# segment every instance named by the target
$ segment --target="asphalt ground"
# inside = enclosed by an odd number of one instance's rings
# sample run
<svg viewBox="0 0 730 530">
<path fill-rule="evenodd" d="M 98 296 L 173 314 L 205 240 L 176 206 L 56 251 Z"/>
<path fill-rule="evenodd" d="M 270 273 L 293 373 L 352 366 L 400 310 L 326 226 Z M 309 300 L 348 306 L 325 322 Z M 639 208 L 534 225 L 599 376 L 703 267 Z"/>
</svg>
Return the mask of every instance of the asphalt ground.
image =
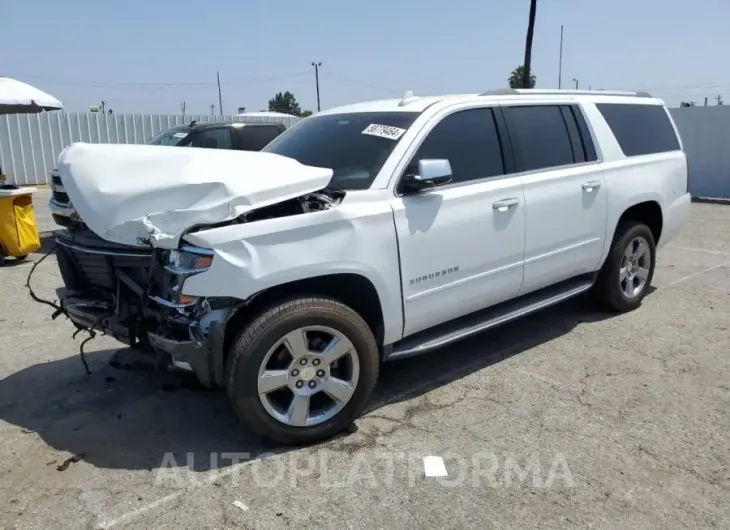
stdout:
<svg viewBox="0 0 730 530">
<path fill-rule="evenodd" d="M 86 345 L 92 376 L 85 375 L 70 322 L 50 319 L 50 310 L 30 300 L 24 285 L 31 263 L 8 264 L 0 273 L 0 527 L 7 528 L 465 528 L 625 528 L 730 527 L 730 206 L 693 204 L 690 225 L 659 254 L 653 289 L 639 310 L 623 316 L 602 312 L 581 297 L 435 353 L 385 365 L 374 399 L 351 433 L 312 447 L 291 449 L 267 446 L 239 425 L 222 392 L 201 389 L 189 375 L 122 370 L 108 364 L 120 345 L 103 336 Z M 61 281 L 52 255 L 38 267 L 33 282 L 37 293 L 50 297 Z M 448 476 L 426 476 L 423 457 L 441 458 Z"/>
</svg>

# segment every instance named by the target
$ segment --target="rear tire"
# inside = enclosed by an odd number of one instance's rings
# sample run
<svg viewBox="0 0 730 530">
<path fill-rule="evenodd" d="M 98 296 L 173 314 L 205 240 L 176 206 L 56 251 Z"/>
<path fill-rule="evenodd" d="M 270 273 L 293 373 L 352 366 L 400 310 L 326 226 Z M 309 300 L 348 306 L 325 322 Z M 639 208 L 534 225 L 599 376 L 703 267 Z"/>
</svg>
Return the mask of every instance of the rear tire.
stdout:
<svg viewBox="0 0 730 530">
<path fill-rule="evenodd" d="M 656 248 L 653 235 L 649 227 L 644 224 L 636 222 L 626 222 L 618 226 L 611 250 L 602 267 L 593 290 L 594 298 L 602 304 L 611 309 L 620 312 L 629 312 L 640 306 L 643 299 L 647 293 L 653 277 L 656 258 Z"/>
<path fill-rule="evenodd" d="M 297 297 L 277 304 L 264 311 L 241 331 L 228 354 L 226 362 L 226 389 L 237 416 L 260 436 L 284 445 L 302 445 L 328 438 L 346 429 L 362 412 L 373 391 L 379 375 L 380 359 L 375 339 L 368 325 L 354 310 L 338 301 L 322 297 Z"/>
</svg>

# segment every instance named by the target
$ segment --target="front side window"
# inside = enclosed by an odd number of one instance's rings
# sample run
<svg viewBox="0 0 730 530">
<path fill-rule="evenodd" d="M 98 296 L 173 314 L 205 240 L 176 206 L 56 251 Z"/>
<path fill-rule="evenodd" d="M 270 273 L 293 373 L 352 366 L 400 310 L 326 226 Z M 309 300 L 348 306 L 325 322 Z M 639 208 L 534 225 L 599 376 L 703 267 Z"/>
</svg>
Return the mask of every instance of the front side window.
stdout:
<svg viewBox="0 0 730 530">
<path fill-rule="evenodd" d="M 537 105 L 533 106 L 504 106 L 504 112 L 508 130 L 516 156 L 518 171 L 527 171 L 545 169 L 573 164 L 577 162 L 571 142 L 569 132 L 560 107 L 556 105 Z"/>
<path fill-rule="evenodd" d="M 189 130 L 170 129 L 157 134 L 146 142 L 147 145 L 172 146 L 178 146 L 188 134 Z"/>
<path fill-rule="evenodd" d="M 333 169 L 333 177 L 328 187 L 334 190 L 361 190 L 369 188 L 380 170 L 405 132 L 420 114 L 413 112 L 365 112 L 314 116 L 304 119 L 276 138 L 264 148 L 263 152 L 273 153 L 295 159 L 306 165 Z"/>
<path fill-rule="evenodd" d="M 222 149 L 233 149 L 229 127 L 217 127 L 215 128 L 205 129 L 194 135 L 189 145 L 191 147 Z"/>
<path fill-rule="evenodd" d="M 412 172 L 420 159 L 449 159 L 452 171 L 452 182 L 456 183 L 503 175 L 505 173 L 500 142 L 492 109 L 479 108 L 455 112 L 445 117 L 431 130 L 414 157 L 408 170 Z"/>
</svg>

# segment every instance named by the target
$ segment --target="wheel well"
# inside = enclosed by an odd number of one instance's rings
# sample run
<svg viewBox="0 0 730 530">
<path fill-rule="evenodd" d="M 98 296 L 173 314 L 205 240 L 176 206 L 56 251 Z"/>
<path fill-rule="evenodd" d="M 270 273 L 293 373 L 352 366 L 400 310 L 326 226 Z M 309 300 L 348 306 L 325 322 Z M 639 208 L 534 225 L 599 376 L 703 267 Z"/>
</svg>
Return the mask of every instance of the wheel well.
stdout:
<svg viewBox="0 0 730 530">
<path fill-rule="evenodd" d="M 652 232 L 655 243 L 658 243 L 661 235 L 663 224 L 663 218 L 660 205 L 654 201 L 647 201 L 635 205 L 631 207 L 624 212 L 619 220 L 619 224 L 630 221 L 640 222 L 647 225 Z"/>
<path fill-rule="evenodd" d="M 267 289 L 257 294 L 250 303 L 244 306 L 236 312 L 226 326 L 224 345 L 224 357 L 229 350 L 239 331 L 266 308 L 283 299 L 299 295 L 314 295 L 330 297 L 339 301 L 350 307 L 360 315 L 368 325 L 373 333 L 378 344 L 382 344 L 383 326 L 383 317 L 380 299 L 374 285 L 366 278 L 357 274 L 345 273 L 323 276 L 290 282 Z"/>
</svg>

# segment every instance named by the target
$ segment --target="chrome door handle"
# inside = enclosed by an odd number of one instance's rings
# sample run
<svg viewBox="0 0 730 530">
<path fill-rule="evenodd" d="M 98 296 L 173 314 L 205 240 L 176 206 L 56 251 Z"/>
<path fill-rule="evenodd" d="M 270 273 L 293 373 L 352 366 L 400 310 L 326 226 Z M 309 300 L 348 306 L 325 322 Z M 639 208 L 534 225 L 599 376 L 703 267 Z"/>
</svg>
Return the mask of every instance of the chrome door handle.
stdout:
<svg viewBox="0 0 730 530">
<path fill-rule="evenodd" d="M 582 185 L 582 189 L 588 192 L 592 192 L 593 190 L 598 188 L 602 185 L 600 181 L 591 181 L 583 184 Z"/>
<path fill-rule="evenodd" d="M 497 210 L 501 212 L 506 212 L 510 207 L 517 206 L 520 202 L 518 198 L 507 198 L 509 199 L 504 199 L 493 203 L 493 209 Z"/>
</svg>

